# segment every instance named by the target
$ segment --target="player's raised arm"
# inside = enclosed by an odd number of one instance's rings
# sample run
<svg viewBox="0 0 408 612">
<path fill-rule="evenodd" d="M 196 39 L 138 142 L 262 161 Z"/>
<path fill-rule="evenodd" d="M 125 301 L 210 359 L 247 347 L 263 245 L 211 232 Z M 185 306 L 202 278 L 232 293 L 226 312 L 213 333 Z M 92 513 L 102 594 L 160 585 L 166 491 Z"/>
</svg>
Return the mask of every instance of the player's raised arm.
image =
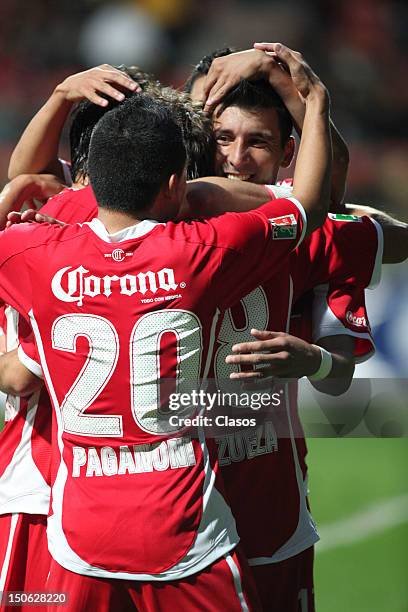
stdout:
<svg viewBox="0 0 408 612">
<path fill-rule="evenodd" d="M 106 97 L 119 101 L 125 99 L 121 89 L 134 91 L 138 90 L 138 85 L 123 72 L 111 66 L 105 64 L 100 66 L 68 77 L 55 88 L 51 96 L 30 122 L 24 131 L 11 156 L 8 171 L 9 180 L 20 174 L 29 173 L 49 172 L 63 178 L 62 168 L 58 160 L 58 152 L 61 133 L 67 118 L 74 104 L 83 99 L 87 99 L 100 106 L 105 107 L 108 103 Z"/>
<path fill-rule="evenodd" d="M 330 118 L 330 131 L 332 140 L 333 154 L 331 189 L 331 210 L 335 212 L 341 206 L 345 194 L 347 175 L 349 163 L 349 151 L 346 143 Z M 281 66 L 277 70 L 277 61 L 269 63 L 268 81 L 282 99 L 285 105 L 291 114 L 296 129 L 299 135 L 302 133 L 305 111 L 305 107 L 301 98 L 291 84 L 285 73 Z M 255 43 L 254 46 L 257 51 L 261 50 L 273 60 L 273 43 Z"/>
<path fill-rule="evenodd" d="M 294 83 L 301 97 L 304 101 L 306 109 L 304 123 L 294 175 L 293 190 L 293 196 L 301 202 L 306 212 L 308 223 L 307 232 L 310 233 L 324 223 L 329 208 L 332 153 L 331 140 L 329 126 L 329 95 L 323 84 L 299 54 L 278 43 L 274 45 L 274 51 L 279 59 L 287 65 Z"/>
</svg>

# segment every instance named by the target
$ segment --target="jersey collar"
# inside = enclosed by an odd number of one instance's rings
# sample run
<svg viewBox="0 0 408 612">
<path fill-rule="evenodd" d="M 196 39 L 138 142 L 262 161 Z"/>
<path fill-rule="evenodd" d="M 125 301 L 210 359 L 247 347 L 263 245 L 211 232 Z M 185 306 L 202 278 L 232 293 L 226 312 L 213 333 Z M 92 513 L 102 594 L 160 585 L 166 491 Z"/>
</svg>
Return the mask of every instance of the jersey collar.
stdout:
<svg viewBox="0 0 408 612">
<path fill-rule="evenodd" d="M 132 226 L 130 226 L 112 234 L 109 234 L 103 224 L 98 218 L 95 218 L 91 221 L 86 223 L 95 234 L 105 242 L 112 243 L 120 242 L 140 237 L 148 233 L 158 225 L 166 225 L 154 220 L 146 219 Z"/>
</svg>

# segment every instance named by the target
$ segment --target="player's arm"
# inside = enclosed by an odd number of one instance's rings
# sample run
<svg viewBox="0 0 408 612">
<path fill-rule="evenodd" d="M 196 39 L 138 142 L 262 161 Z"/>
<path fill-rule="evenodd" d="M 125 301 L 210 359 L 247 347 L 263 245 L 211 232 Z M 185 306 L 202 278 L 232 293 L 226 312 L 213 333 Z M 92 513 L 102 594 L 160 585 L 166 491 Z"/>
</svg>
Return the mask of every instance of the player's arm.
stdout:
<svg viewBox="0 0 408 612">
<path fill-rule="evenodd" d="M 43 381 L 36 376 L 21 363 L 18 356 L 18 350 L 16 349 L 0 356 L 0 390 L 5 393 L 17 396 L 30 394 L 43 386 Z"/>
<path fill-rule="evenodd" d="M 27 203 L 35 209 L 34 199 L 40 202 L 44 202 L 49 198 L 60 192 L 64 187 L 59 178 L 53 175 L 35 174 L 22 174 L 13 179 L 5 186 L 0 194 L 0 230 L 5 229 L 9 213 L 13 211 L 17 213 L 21 210 L 22 206 Z"/>
<path fill-rule="evenodd" d="M 316 343 L 316 345 L 323 348 L 331 355 L 332 365 L 329 374 L 325 377 L 319 380 L 309 376 L 310 383 L 319 391 L 331 395 L 340 395 L 346 392 L 349 388 L 352 382 L 355 368 L 354 351 L 355 339 L 348 335 L 337 335 L 319 339 Z"/>
<path fill-rule="evenodd" d="M 341 210 L 346 188 L 347 175 L 349 164 L 349 152 L 347 144 L 337 129 L 332 119 L 330 117 L 330 131 L 333 155 L 330 198 L 331 200 L 330 209 L 334 212 Z M 269 71 L 268 80 L 271 85 L 280 96 L 291 115 L 298 135 L 301 136 L 305 114 L 305 105 L 299 95 L 290 84 L 281 66 L 275 67 Z M 256 49 L 269 53 L 271 50 L 271 43 L 255 43 Z"/>
<path fill-rule="evenodd" d="M 68 116 L 74 104 L 86 98 L 95 104 L 104 107 L 109 103 L 104 96 L 120 101 L 125 98 L 120 88 L 137 91 L 138 85 L 123 72 L 111 66 L 106 64 L 68 77 L 56 87 L 48 100 L 32 119 L 24 131 L 11 156 L 8 171 L 9 180 L 20 174 L 45 172 L 54 174 L 64 180 L 61 164 L 58 160 L 58 151 L 61 134 Z"/>
<path fill-rule="evenodd" d="M 6 226 L 7 228 L 17 224 L 24 223 L 30 223 L 35 222 L 39 224 L 43 223 L 47 223 L 53 225 L 58 225 L 62 226 L 66 224 L 65 223 L 55 218 L 32 209 L 30 209 L 21 213 L 19 212 L 12 212 L 7 215 L 7 219 Z"/>
<path fill-rule="evenodd" d="M 382 261 L 386 264 L 400 263 L 408 259 L 408 224 L 398 220 L 383 212 L 371 207 L 347 203 L 346 208 L 348 213 L 359 216 L 367 215 L 373 218 L 381 225 L 383 233 L 383 254 Z"/>
<path fill-rule="evenodd" d="M 218 105 L 229 91 L 238 84 L 241 79 L 256 79 L 261 78 L 267 80 L 273 88 L 280 96 L 291 115 L 297 132 L 301 136 L 305 114 L 305 105 L 290 76 L 276 56 L 273 50 L 273 43 L 255 43 L 255 49 L 238 52 L 222 57 L 214 59 L 204 84 L 203 90 L 206 111 L 211 111 Z M 331 208 L 334 212 L 339 210 L 344 197 L 349 161 L 349 153 L 347 145 L 332 121 L 330 119 L 330 128 L 333 151 L 332 176 L 331 183 Z"/>
<path fill-rule="evenodd" d="M 353 357 L 354 339 L 349 336 L 336 336 L 320 339 L 317 344 L 311 344 L 295 336 L 281 332 L 263 331 L 252 329 L 251 333 L 257 340 L 237 344 L 232 347 L 232 354 L 226 357 L 226 363 L 255 368 L 257 369 L 230 373 L 230 377 L 234 379 L 249 380 L 271 377 L 289 379 L 307 376 L 312 378 L 311 382 L 317 390 L 333 395 L 339 395 L 345 392 L 350 386 L 354 371 L 354 361 Z"/>
<path fill-rule="evenodd" d="M 304 124 L 294 176 L 292 196 L 300 201 L 306 213 L 308 234 L 324 223 L 329 203 L 331 163 L 332 154 L 329 127 L 329 99 L 327 89 L 300 56 L 279 43 L 273 46 L 277 57 L 288 66 L 293 82 L 304 102 L 306 110 Z M 232 205 L 233 198 L 224 197 L 224 191 L 228 192 L 232 188 L 225 183 L 219 182 L 223 179 L 195 180 L 196 187 L 190 188 L 186 199 L 190 206 L 190 215 L 194 216 L 203 215 L 203 201 L 207 198 L 205 214 L 219 214 L 221 205 L 224 210 L 245 211 L 253 208 L 254 200 L 247 197 L 250 193 L 255 194 L 256 189 L 260 195 L 261 199 L 258 205 L 266 201 L 264 187 L 245 184 L 231 187 L 235 190 L 235 197 L 241 189 L 244 197 Z M 216 210 L 210 211 L 211 207 L 217 199 Z"/>
</svg>

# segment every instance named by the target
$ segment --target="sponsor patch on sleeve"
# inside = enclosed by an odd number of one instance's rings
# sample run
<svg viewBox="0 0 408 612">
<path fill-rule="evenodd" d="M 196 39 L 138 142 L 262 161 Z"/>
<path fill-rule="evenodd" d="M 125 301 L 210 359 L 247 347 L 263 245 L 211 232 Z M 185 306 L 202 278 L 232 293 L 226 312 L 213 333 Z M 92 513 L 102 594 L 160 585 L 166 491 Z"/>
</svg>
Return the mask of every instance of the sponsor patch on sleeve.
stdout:
<svg viewBox="0 0 408 612">
<path fill-rule="evenodd" d="M 358 215 L 344 214 L 339 214 L 329 213 L 328 215 L 330 219 L 337 221 L 352 222 L 361 222 L 361 217 L 357 216 Z"/>
<path fill-rule="evenodd" d="M 297 236 L 297 220 L 293 214 L 291 214 L 268 219 L 273 227 L 273 239 L 295 239 Z"/>
<path fill-rule="evenodd" d="M 357 327 L 366 328 L 370 329 L 367 320 L 365 316 L 359 316 L 351 311 L 349 309 L 346 314 L 346 320 L 351 324 Z"/>
</svg>

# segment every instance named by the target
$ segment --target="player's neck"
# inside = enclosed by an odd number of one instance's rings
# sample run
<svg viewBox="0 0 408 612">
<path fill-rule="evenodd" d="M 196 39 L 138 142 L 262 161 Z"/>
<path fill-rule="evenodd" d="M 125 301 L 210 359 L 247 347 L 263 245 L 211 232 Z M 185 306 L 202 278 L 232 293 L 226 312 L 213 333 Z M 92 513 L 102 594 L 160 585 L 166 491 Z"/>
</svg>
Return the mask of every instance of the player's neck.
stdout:
<svg viewBox="0 0 408 612">
<path fill-rule="evenodd" d="M 113 234 L 127 228 L 137 224 L 141 222 L 142 220 L 121 212 L 109 210 L 102 208 L 98 208 L 98 219 L 102 222 L 106 229 L 109 234 Z"/>
</svg>

